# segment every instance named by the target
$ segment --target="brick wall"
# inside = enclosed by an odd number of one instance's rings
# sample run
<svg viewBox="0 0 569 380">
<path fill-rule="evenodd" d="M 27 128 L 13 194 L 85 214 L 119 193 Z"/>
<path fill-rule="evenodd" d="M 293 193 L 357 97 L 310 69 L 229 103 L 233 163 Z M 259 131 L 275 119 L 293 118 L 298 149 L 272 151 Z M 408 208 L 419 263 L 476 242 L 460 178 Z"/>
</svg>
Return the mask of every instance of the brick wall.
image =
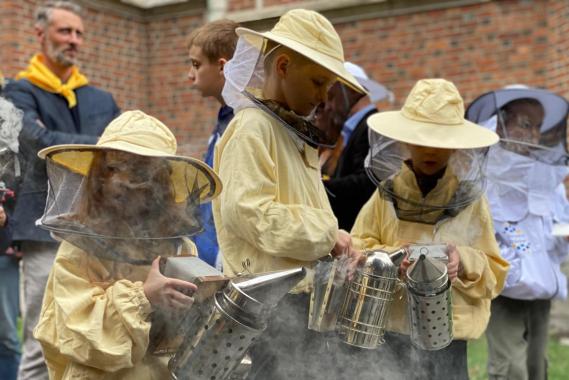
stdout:
<svg viewBox="0 0 569 380">
<path fill-rule="evenodd" d="M 148 69 L 149 52 L 146 41 L 147 37 L 146 22 L 136 15 L 130 16 L 124 13 L 99 10 L 100 9 L 87 8 L 84 23 L 86 30 L 86 36 L 79 65 L 89 78 L 91 83 L 111 92 L 122 109 L 144 108 L 147 102 L 147 95 L 150 91 Z"/>
<path fill-rule="evenodd" d="M 428 2 L 418 1 L 386 1 L 377 5 L 381 11 L 360 7 L 351 8 L 341 14 L 331 9 L 323 11 L 335 24 L 343 40 L 347 58 L 363 66 L 371 75 L 391 88 L 397 97 L 396 107 L 400 106 L 415 81 L 424 77 L 442 76 L 455 82 L 468 102 L 483 92 L 512 83 L 521 83 L 547 87 L 569 97 L 569 23 L 569 2 L 562 0 L 506 0 L 475 3 L 458 7 L 432 7 L 428 11 L 423 5 Z M 205 19 L 206 9 L 196 9 L 196 2 L 189 2 L 150 11 L 146 11 L 122 4 L 117 0 L 83 0 L 86 11 L 87 40 L 81 55 L 81 68 L 94 84 L 112 92 L 122 109 L 140 108 L 160 118 L 176 132 L 183 153 L 200 156 L 203 152 L 215 120 L 217 105 L 213 99 L 203 99 L 188 86 L 186 36 Z M 37 50 L 32 17 L 39 0 L 1 0 L 0 5 L 0 56 L 1 68 L 7 76 L 12 77 L 25 66 L 30 56 Z M 255 0 L 230 0 L 228 4 L 228 17 L 254 5 Z M 397 4 L 414 4 L 424 9 L 393 10 Z M 262 3 L 268 8 L 277 3 L 284 4 L 289 0 L 266 0 Z M 265 29 L 272 23 L 264 21 L 246 25 Z M 295 1 L 301 6 L 307 2 Z"/>
<path fill-rule="evenodd" d="M 180 150 L 186 154 L 201 156 L 207 144 L 207 140 L 215 123 L 218 105 L 214 99 L 204 99 L 195 91 L 190 88 L 187 76 L 189 68 L 188 52 L 186 43 L 190 30 L 199 26 L 203 22 L 201 17 L 190 16 L 154 20 L 148 24 L 149 80 L 148 105 L 148 112 L 158 117 L 169 126 L 175 129 L 178 140 Z"/>
<path fill-rule="evenodd" d="M 301 4 L 306 2 L 305 1 L 299 0 L 263 0 L 263 5 L 267 6 L 278 5 L 286 4 L 299 3 L 299 5 L 303 5 Z"/>
<path fill-rule="evenodd" d="M 229 0 L 227 5 L 228 11 L 246 10 L 255 8 L 255 0 Z"/>
<path fill-rule="evenodd" d="M 147 64 L 146 31 L 145 24 L 140 17 L 132 17 L 127 14 L 85 7 L 85 41 L 80 53 L 80 67 L 92 84 L 111 92 L 121 107 L 125 109 L 139 107 L 146 103 L 146 95 L 149 91 L 147 77 Z M 18 72 L 26 67 L 31 56 L 39 51 L 39 44 L 35 36 L 33 15 L 36 8 L 43 1 L 33 0 L 1 0 L 0 5 L 0 35 L 2 39 L 0 43 L 0 59 L 2 63 L 2 69 L 7 77 L 14 77 Z"/>
<path fill-rule="evenodd" d="M 427 77 L 443 77 L 454 82 L 467 102 L 484 92 L 512 83 L 524 83 L 535 86 L 546 86 L 546 64 L 548 36 L 545 20 L 546 2 L 516 1 L 500 1 L 489 3 L 392 17 L 337 24 L 337 29 L 344 42 L 346 58 L 360 64 L 375 78 L 385 84 L 396 93 L 397 105 L 401 105 L 416 80 Z"/>
<path fill-rule="evenodd" d="M 1 68 L 6 76 L 11 77 L 24 67 L 29 59 L 31 54 L 35 49 L 37 45 L 35 36 L 32 29 L 33 25 L 32 16 L 37 3 L 38 2 L 26 0 L 19 1 L 9 0 L 0 1 L 0 61 L 2 64 Z"/>
<path fill-rule="evenodd" d="M 569 97 L 569 1 L 548 1 L 547 15 L 549 43 L 549 52 L 546 63 L 547 71 L 547 87 Z"/>
<path fill-rule="evenodd" d="M 203 13 L 178 16 L 147 16 L 140 10 L 111 2 L 91 2 L 83 3 L 85 12 L 84 23 L 86 30 L 86 38 L 80 56 L 80 67 L 93 84 L 111 92 L 122 110 L 141 109 L 159 118 L 174 130 L 178 138 L 181 152 L 191 155 L 202 155 L 218 108 L 213 100 L 204 100 L 188 87 L 187 76 L 188 66 L 186 40 L 189 31 L 202 23 Z M 1 69 L 7 77 L 13 77 L 26 66 L 29 59 L 39 48 L 33 29 L 33 12 L 41 1 L 35 0 L 1 0 L 0 5 L 0 55 Z"/>
</svg>

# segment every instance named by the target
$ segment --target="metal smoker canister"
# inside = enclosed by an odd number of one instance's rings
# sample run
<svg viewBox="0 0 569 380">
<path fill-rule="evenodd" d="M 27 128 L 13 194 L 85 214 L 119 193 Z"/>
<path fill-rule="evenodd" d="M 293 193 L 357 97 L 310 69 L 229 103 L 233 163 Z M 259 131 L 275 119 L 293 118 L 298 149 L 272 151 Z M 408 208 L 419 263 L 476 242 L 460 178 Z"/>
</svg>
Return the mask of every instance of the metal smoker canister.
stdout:
<svg viewBox="0 0 569 380">
<path fill-rule="evenodd" d="M 407 269 L 408 310 L 412 343 L 417 347 L 424 350 L 439 350 L 449 345 L 453 339 L 451 285 L 448 278 L 446 264 L 440 261 L 421 255 L 417 261 Z"/>
<path fill-rule="evenodd" d="M 311 293 L 309 313 L 308 328 L 315 331 L 322 332 L 336 331 L 336 324 L 339 310 L 345 297 L 345 288 L 344 284 L 348 269 L 349 259 L 345 256 L 339 259 L 335 259 L 330 256 L 320 259 L 314 270 L 314 274 L 313 289 Z"/>
<path fill-rule="evenodd" d="M 266 328 L 268 319 L 282 297 L 292 289 L 305 275 L 305 268 L 294 269 L 233 278 L 224 289 L 215 294 L 214 306 L 200 318 L 191 320 L 196 325 L 185 338 L 179 349 L 169 363 L 169 368 L 173 378 L 179 380 L 220 380 L 229 379 L 233 371 L 240 365 L 249 347 Z"/>
<path fill-rule="evenodd" d="M 338 319 L 337 326 L 340 337 L 347 344 L 363 348 L 372 349 L 376 348 L 384 342 L 383 338 L 386 322 L 390 312 L 394 293 L 398 282 L 398 266 L 394 264 L 387 252 L 377 250 L 369 254 L 363 267 L 358 270 L 353 280 L 348 283 L 346 294 Z M 403 255 L 398 251 L 391 255 L 398 259 Z"/>
</svg>

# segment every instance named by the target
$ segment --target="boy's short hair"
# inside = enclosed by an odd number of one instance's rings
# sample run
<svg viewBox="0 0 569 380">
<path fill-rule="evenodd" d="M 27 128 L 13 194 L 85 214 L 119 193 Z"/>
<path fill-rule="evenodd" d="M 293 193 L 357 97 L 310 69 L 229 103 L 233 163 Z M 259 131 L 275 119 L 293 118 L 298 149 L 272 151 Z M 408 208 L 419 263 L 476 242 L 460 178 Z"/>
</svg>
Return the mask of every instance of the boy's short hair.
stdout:
<svg viewBox="0 0 569 380">
<path fill-rule="evenodd" d="M 202 48 L 202 52 L 210 62 L 214 62 L 220 58 L 231 59 L 234 53 L 237 43 L 238 37 L 235 31 L 239 24 L 229 19 L 223 19 L 204 24 L 204 25 L 192 31 L 188 39 L 187 45 L 189 50 L 193 46 L 198 46 Z"/>
</svg>

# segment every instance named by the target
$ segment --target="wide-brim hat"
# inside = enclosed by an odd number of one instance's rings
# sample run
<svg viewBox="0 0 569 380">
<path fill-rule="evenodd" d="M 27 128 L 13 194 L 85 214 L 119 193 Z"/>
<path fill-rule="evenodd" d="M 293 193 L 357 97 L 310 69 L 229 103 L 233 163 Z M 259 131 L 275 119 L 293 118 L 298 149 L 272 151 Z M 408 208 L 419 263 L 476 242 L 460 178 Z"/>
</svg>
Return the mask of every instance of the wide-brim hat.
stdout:
<svg viewBox="0 0 569 380">
<path fill-rule="evenodd" d="M 341 40 L 330 21 L 317 12 L 303 9 L 296 9 L 285 13 L 271 30 L 263 33 L 241 27 L 236 29 L 236 33 L 261 50 L 265 47 L 264 42 L 268 39 L 286 47 L 300 54 L 333 73 L 343 82 L 359 92 L 367 94 L 367 90 L 344 68 L 344 54 Z"/>
<path fill-rule="evenodd" d="M 498 142 L 499 138 L 497 134 L 476 124 L 464 119 L 464 105 L 463 100 L 454 84 L 444 79 L 424 79 L 417 82 L 407 98 L 403 107 L 400 111 L 389 111 L 374 114 L 366 120 L 372 130 L 391 139 L 415 145 L 447 149 L 470 149 L 488 147 Z"/>
<path fill-rule="evenodd" d="M 162 158 L 168 160 L 172 170 L 170 179 L 176 195 L 176 202 L 185 201 L 195 191 L 199 191 L 199 199 L 201 203 L 209 201 L 216 197 L 221 191 L 222 185 L 218 176 L 209 166 L 200 160 L 191 157 L 176 155 L 177 147 L 176 139 L 168 127 L 157 119 L 138 110 L 125 112 L 111 122 L 106 128 L 96 145 L 80 144 L 68 144 L 52 146 L 41 150 L 37 155 L 44 160 L 48 156 L 54 163 L 80 175 L 85 176 L 89 173 L 95 152 L 111 150 L 125 152 L 146 157 Z"/>
<path fill-rule="evenodd" d="M 483 122 L 491 118 L 499 110 L 507 104 L 513 101 L 523 99 L 532 99 L 537 101 L 544 107 L 544 118 L 541 124 L 541 134 L 557 126 L 565 121 L 569 112 L 569 104 L 566 99 L 559 95 L 543 89 L 534 88 L 518 85 L 520 86 L 513 86 L 489 92 L 481 95 L 473 101 L 467 109 L 466 116 L 469 120 L 474 120 L 479 122 Z"/>
</svg>

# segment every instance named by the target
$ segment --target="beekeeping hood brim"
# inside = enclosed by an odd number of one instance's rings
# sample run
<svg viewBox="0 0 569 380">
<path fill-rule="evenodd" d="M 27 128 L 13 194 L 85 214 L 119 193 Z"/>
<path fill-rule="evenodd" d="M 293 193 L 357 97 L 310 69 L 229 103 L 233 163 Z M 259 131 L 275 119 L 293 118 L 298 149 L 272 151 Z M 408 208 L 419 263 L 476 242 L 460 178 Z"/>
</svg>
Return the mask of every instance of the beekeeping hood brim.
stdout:
<svg viewBox="0 0 569 380">
<path fill-rule="evenodd" d="M 263 52 L 266 39 L 271 40 L 300 54 L 335 74 L 340 80 L 355 90 L 364 94 L 368 93 L 344 66 L 344 54 L 342 44 L 339 36 L 330 22 L 323 16 L 316 12 L 302 9 L 297 9 L 288 12 L 281 17 L 276 25 L 269 31 L 261 33 L 247 28 L 237 28 L 236 33 Z"/>
<path fill-rule="evenodd" d="M 96 145 L 76 144 L 57 145 L 43 149 L 37 155 L 43 159 L 49 156 L 55 164 L 62 166 L 77 174 L 84 176 L 88 174 L 96 151 L 107 151 L 112 150 L 125 152 L 148 157 L 164 158 L 168 160 L 172 169 L 171 180 L 176 196 L 176 202 L 182 202 L 189 197 L 188 189 L 200 189 L 199 200 L 202 204 L 214 198 L 220 193 L 222 186 L 219 177 L 208 165 L 197 159 L 176 154 L 177 146 L 175 138 L 169 129 L 157 119 L 138 111 L 129 111 L 124 113 L 110 123 Z"/>
<path fill-rule="evenodd" d="M 466 119 L 476 122 L 483 122 L 491 118 L 500 109 L 507 104 L 515 100 L 524 99 L 533 99 L 539 102 L 544 108 L 544 118 L 541 127 L 541 133 L 545 133 L 565 120 L 569 111 L 569 103 L 562 97 L 546 90 L 530 88 L 507 88 L 486 93 L 480 96 L 471 103 L 466 112 Z"/>
<path fill-rule="evenodd" d="M 442 79 L 425 79 L 417 82 L 400 111 L 390 111 L 377 113 L 369 117 L 367 121 L 372 130 L 384 136 L 398 141 L 415 145 L 447 149 L 470 149 L 487 147 L 497 143 L 499 139 L 497 134 L 474 123 L 464 119 L 464 108 L 463 101 L 457 89 L 452 83 Z"/>
</svg>

